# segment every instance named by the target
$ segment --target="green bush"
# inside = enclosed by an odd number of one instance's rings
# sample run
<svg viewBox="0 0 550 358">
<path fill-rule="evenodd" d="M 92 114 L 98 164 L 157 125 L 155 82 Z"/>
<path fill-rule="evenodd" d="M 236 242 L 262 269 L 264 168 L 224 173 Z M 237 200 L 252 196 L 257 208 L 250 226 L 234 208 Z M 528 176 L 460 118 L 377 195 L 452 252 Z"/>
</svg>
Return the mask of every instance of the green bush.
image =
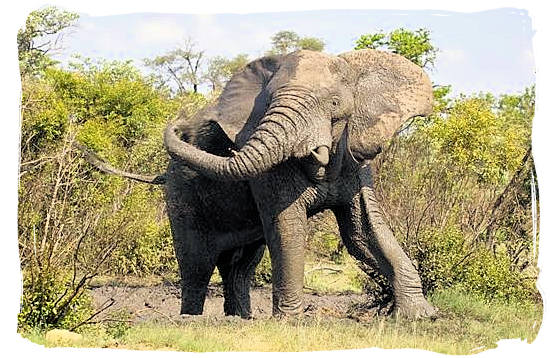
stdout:
<svg viewBox="0 0 550 358">
<path fill-rule="evenodd" d="M 120 274 L 132 274 L 141 276 L 148 275 L 160 275 L 177 272 L 177 262 L 174 253 L 169 223 L 165 220 L 159 223 L 152 221 L 144 222 L 137 222 L 143 226 L 136 227 L 128 233 L 134 239 L 123 242 L 114 254 L 109 266 L 109 272 Z"/>
<path fill-rule="evenodd" d="M 119 339 L 125 337 L 131 327 L 130 323 L 131 315 L 125 308 L 121 308 L 123 309 L 116 310 L 108 314 L 108 320 L 104 324 L 105 328 L 105 332 L 109 336 L 115 339 Z"/>
<path fill-rule="evenodd" d="M 449 101 L 439 98 L 434 114 L 426 120 L 411 123 L 408 130 L 399 135 L 375 162 L 377 194 L 389 225 L 407 253 L 417 265 L 425 290 L 429 292 L 439 289 L 459 285 L 470 291 L 488 298 L 503 299 L 536 298 L 535 280 L 537 274 L 533 243 L 533 228 L 531 204 L 536 199 L 531 192 L 534 172 L 529 141 L 532 117 L 534 112 L 534 88 L 529 88 L 523 94 L 497 97 L 487 94 L 461 96 Z M 445 97 L 446 89 L 437 96 Z"/>
<path fill-rule="evenodd" d="M 340 237 L 336 219 L 331 211 L 327 210 L 316 215 L 309 219 L 308 224 L 309 228 L 306 240 L 306 244 L 308 251 L 316 257 L 329 260 L 335 263 L 342 263 L 344 247 Z"/>
<path fill-rule="evenodd" d="M 70 329 L 87 319 L 93 312 L 91 298 L 86 291 L 80 291 L 75 298 L 71 299 L 73 288 L 71 282 L 71 278 L 63 274 L 56 274 L 49 272 L 43 274 L 39 274 L 31 278 L 30 274 L 24 272 L 23 289 L 23 293 L 21 299 L 21 308 L 18 318 L 18 325 L 20 329 L 38 328 L 42 329 L 59 328 Z"/>
<path fill-rule="evenodd" d="M 502 249 L 494 253 L 484 248 L 479 248 L 475 253 L 475 255 L 465 267 L 463 272 L 459 277 L 459 284 L 472 292 L 476 293 L 485 298 L 502 300 L 507 301 L 519 301 L 527 299 L 538 301 L 538 292 L 535 285 L 535 281 L 531 277 L 527 277 L 524 273 L 512 270 L 509 256 Z"/>
<path fill-rule="evenodd" d="M 440 288 L 446 288 L 453 284 L 456 280 L 457 275 L 463 268 L 465 253 L 464 244 L 465 246 L 464 238 L 461 231 L 453 225 L 442 231 L 431 229 L 421 235 L 420 240 L 418 244 L 408 248 L 411 254 L 412 258 L 416 261 L 423 284 L 425 290 L 430 292 Z"/>
<path fill-rule="evenodd" d="M 333 262 L 338 263 L 341 261 L 343 249 L 340 237 L 333 232 L 328 232 L 319 230 L 319 231 L 314 232 L 308 240 L 308 247 L 312 253 L 318 256 L 328 259 Z"/>
<path fill-rule="evenodd" d="M 533 281 L 525 273 L 516 271 L 510 262 L 510 258 L 503 246 L 494 252 L 479 244 L 468 244 L 458 226 L 449 226 L 442 231 L 430 230 L 421 235 L 421 241 L 411 249 L 411 256 L 417 263 L 419 272 L 425 291 L 432 292 L 451 287 L 459 287 L 488 299 L 515 300 L 534 299 L 537 295 L 537 291 Z"/>
</svg>

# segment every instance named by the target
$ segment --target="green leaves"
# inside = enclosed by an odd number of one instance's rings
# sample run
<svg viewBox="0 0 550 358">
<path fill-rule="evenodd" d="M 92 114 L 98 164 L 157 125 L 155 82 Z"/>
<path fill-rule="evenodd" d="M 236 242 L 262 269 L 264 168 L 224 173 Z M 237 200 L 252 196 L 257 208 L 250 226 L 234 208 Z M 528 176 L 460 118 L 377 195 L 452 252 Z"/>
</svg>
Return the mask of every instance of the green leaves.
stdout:
<svg viewBox="0 0 550 358">
<path fill-rule="evenodd" d="M 157 273 L 161 270 L 176 271 L 167 218 L 163 214 L 162 193 L 150 187 L 133 183 L 92 170 L 72 145 L 75 139 L 88 146 L 118 167 L 137 172 L 162 172 L 166 167 L 167 156 L 162 148 L 162 131 L 167 121 L 175 117 L 180 106 L 185 103 L 187 111 L 195 110 L 206 102 L 203 96 L 197 95 L 187 100 L 170 98 L 166 92 L 155 88 L 150 78 L 142 75 L 130 61 L 95 61 L 79 58 L 68 70 L 52 67 L 44 70 L 41 76 L 23 77 L 22 134 L 19 219 L 18 225 L 20 249 L 25 287 L 19 326 L 59 326 L 70 328 L 89 316 L 83 293 L 89 280 L 107 265 L 112 271 L 142 273 Z"/>
<path fill-rule="evenodd" d="M 162 91 L 158 91 L 153 87 L 150 79 L 140 74 L 130 61 L 101 61 L 93 62 L 87 59 L 79 59 L 79 62 L 73 62 L 71 67 L 79 71 L 70 71 L 53 68 L 45 71 L 43 80 L 34 82 L 37 86 L 47 93 L 59 103 L 59 111 L 65 110 L 57 116 L 73 116 L 80 125 L 79 136 L 83 143 L 95 149 L 105 148 L 109 146 L 106 141 L 115 141 L 111 144 L 128 148 L 144 138 L 148 127 L 160 123 L 164 123 L 176 113 L 179 104 L 177 100 L 168 98 Z M 30 106 L 28 111 L 24 111 L 24 123 L 39 108 Z M 39 110 L 42 116 L 48 114 L 43 110 Z M 40 117 L 32 119 L 40 122 Z M 45 134 L 37 133 L 43 136 L 49 137 Z"/>
<path fill-rule="evenodd" d="M 527 90 L 523 95 L 515 96 L 508 95 L 497 99 L 490 94 L 467 97 L 461 97 L 453 101 L 450 109 L 434 118 L 433 125 L 422 129 L 423 133 L 430 141 L 443 160 L 448 161 L 450 165 L 460 168 L 463 172 L 474 173 L 481 182 L 496 183 L 509 179 L 509 173 L 515 172 L 530 141 L 530 129 L 534 106 L 521 108 L 523 104 L 530 101 L 531 91 Z M 511 106 L 512 102 L 521 107 Z"/>
<path fill-rule="evenodd" d="M 177 90 L 175 92 L 178 96 L 190 91 L 198 93 L 198 87 L 201 83 L 201 69 L 204 58 L 204 50 L 197 50 L 196 45 L 189 37 L 185 42 L 183 46 L 172 49 L 164 54 L 151 59 L 145 59 L 144 64 L 156 72 L 157 82 L 161 88 L 166 86 L 173 90 L 174 86 Z"/>
<path fill-rule="evenodd" d="M 300 37 L 296 32 L 287 30 L 283 31 L 280 31 L 271 37 L 272 49 L 267 54 L 280 54 L 284 55 L 301 49 L 306 50 L 318 51 L 320 52 L 324 50 L 325 44 L 323 40 L 313 37 Z"/>
<path fill-rule="evenodd" d="M 321 52 L 324 50 L 325 45 L 324 41 L 318 38 L 312 37 L 303 37 L 298 40 L 297 44 L 297 48 L 304 50 L 316 51 Z"/>
<path fill-rule="evenodd" d="M 430 32 L 426 29 L 419 29 L 412 31 L 401 28 L 388 33 L 380 32 L 372 34 L 366 34 L 361 36 L 356 42 L 355 50 L 366 49 L 385 49 L 403 56 L 421 67 L 426 68 L 433 65 L 436 57 L 437 49 L 431 43 Z"/>
<path fill-rule="evenodd" d="M 222 56 L 215 56 L 208 61 L 208 68 L 203 78 L 210 83 L 212 91 L 220 91 L 228 80 L 236 73 L 244 69 L 248 62 L 249 62 L 248 55 L 244 54 L 239 54 L 232 59 L 228 59 Z"/>
<path fill-rule="evenodd" d="M 387 35 L 382 32 L 378 32 L 378 33 L 362 35 L 357 41 L 356 39 L 356 45 L 355 50 L 366 49 L 375 49 L 386 46 L 388 44 L 388 40 L 386 39 Z"/>
<path fill-rule="evenodd" d="M 51 272 L 37 273 L 33 278 L 29 275 L 24 275 L 23 284 L 23 293 L 21 299 L 21 310 L 18 316 L 18 326 L 21 328 L 37 328 L 44 329 L 56 327 L 70 328 L 89 317 L 93 312 L 93 308 L 90 296 L 86 293 L 82 293 L 74 297 L 68 305 L 67 301 L 71 296 L 66 294 L 70 290 L 71 278 L 63 272 Z"/>
<path fill-rule="evenodd" d="M 54 50 L 59 49 L 64 30 L 72 26 L 79 17 L 79 15 L 75 13 L 60 10 L 52 6 L 48 6 L 40 10 L 32 11 L 29 15 L 25 24 L 25 28 L 18 31 L 17 38 L 20 70 L 22 75 L 35 75 L 40 73 L 47 68 L 57 63 L 49 57 L 49 53 Z"/>
</svg>

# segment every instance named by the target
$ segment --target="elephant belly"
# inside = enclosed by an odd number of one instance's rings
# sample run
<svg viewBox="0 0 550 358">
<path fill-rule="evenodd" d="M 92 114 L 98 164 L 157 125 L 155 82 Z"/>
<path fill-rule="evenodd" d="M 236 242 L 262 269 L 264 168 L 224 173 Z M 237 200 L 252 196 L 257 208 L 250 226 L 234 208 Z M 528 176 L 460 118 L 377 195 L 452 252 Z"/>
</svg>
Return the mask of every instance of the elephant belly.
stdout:
<svg viewBox="0 0 550 358">
<path fill-rule="evenodd" d="M 231 231 L 240 231 L 261 225 L 257 209 L 247 182 L 211 182 L 209 183 L 202 183 L 195 193 L 198 201 L 197 206 L 205 220 L 213 229 L 224 232 Z"/>
<path fill-rule="evenodd" d="M 211 241 L 211 246 L 223 250 L 245 245 L 262 238 L 262 226 L 254 200 L 247 182 L 226 182 L 212 181 L 187 170 L 177 168 L 171 171 L 165 189 L 166 200 L 170 215 L 180 218 L 183 223 L 198 235 L 202 236 L 201 240 Z M 175 240 L 187 239 L 183 237 Z"/>
</svg>

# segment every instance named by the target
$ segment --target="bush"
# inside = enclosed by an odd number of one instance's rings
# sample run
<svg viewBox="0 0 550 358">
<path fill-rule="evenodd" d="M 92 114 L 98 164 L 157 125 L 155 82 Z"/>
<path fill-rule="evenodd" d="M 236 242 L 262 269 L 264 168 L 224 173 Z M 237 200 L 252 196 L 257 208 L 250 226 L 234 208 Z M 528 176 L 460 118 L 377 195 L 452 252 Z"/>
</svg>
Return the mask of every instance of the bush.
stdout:
<svg viewBox="0 0 550 358">
<path fill-rule="evenodd" d="M 38 328 L 41 329 L 60 328 L 71 329 L 89 317 L 93 313 L 91 299 L 86 291 L 80 291 L 73 297 L 71 278 L 63 274 L 56 274 L 49 272 L 34 277 L 28 273 L 24 271 L 23 288 L 23 292 L 21 300 L 21 310 L 18 316 L 18 325 L 20 329 Z"/>
<path fill-rule="evenodd" d="M 459 277 L 459 286 L 465 287 L 470 291 L 478 294 L 487 299 L 495 299 L 507 301 L 519 301 L 529 299 L 537 302 L 540 298 L 533 279 L 523 273 L 515 271 L 511 268 L 510 258 L 504 251 L 500 250 L 494 253 L 484 248 L 479 248 L 475 253 L 468 265 L 464 265 L 464 270 Z"/>
<path fill-rule="evenodd" d="M 133 240 L 125 240 L 114 253 L 113 257 L 109 263 L 109 272 L 120 274 L 132 274 L 140 276 L 149 275 L 160 275 L 178 272 L 177 263 L 174 252 L 168 219 L 158 223 L 148 218 L 144 218 L 143 222 L 135 221 L 139 226 L 132 228 L 128 234 Z"/>
<path fill-rule="evenodd" d="M 498 99 L 490 95 L 461 97 L 449 102 L 427 120 L 412 124 L 407 131 L 396 138 L 390 147 L 375 162 L 377 193 L 388 223 L 407 254 L 416 262 L 426 292 L 455 285 L 460 285 L 487 298 L 520 299 L 537 296 L 535 287 L 536 271 L 536 258 L 533 254 L 533 230 L 531 210 L 532 199 L 536 202 L 536 182 L 529 143 L 529 134 L 534 105 L 532 88 L 517 96 L 503 96 Z"/>
<path fill-rule="evenodd" d="M 140 171 L 150 165 L 156 170 L 166 166 L 166 155 L 159 155 L 162 129 L 169 118 L 175 117 L 180 102 L 154 89 L 153 84 L 128 63 L 106 63 L 94 64 L 86 61 L 76 72 L 50 67 L 39 77 L 23 78 L 21 166 L 19 192 L 18 225 L 21 265 L 24 276 L 24 292 L 19 320 L 20 326 L 56 326 L 70 328 L 87 309 L 85 292 L 90 279 L 102 273 L 132 273 L 141 274 L 175 272 L 176 267 L 164 205 L 160 190 L 99 173 L 82 159 L 73 144 L 78 140 L 95 149 L 122 169 Z M 195 98 L 191 103 L 199 103 Z"/>
<path fill-rule="evenodd" d="M 462 272 L 468 254 L 465 251 L 465 246 L 464 238 L 460 230 L 455 227 L 449 227 L 442 231 L 439 231 L 431 229 L 426 232 L 421 234 L 419 243 L 413 247 L 409 247 L 412 259 L 417 262 L 418 269 L 425 291 L 430 292 L 442 288 L 447 288 L 456 282 L 458 273 Z"/>
<path fill-rule="evenodd" d="M 494 253 L 483 245 L 468 245 L 461 231 L 455 226 L 451 226 L 439 232 L 432 229 L 422 234 L 418 246 L 411 250 L 411 256 L 417 263 L 423 286 L 426 292 L 432 292 L 453 287 L 460 287 L 487 299 L 514 300 L 533 299 L 538 295 L 533 281 L 524 273 L 515 271 L 508 255 L 502 246 Z"/>
<path fill-rule="evenodd" d="M 319 258 L 327 259 L 335 263 L 342 263 L 344 247 L 340 238 L 339 232 L 336 220 L 332 212 L 327 210 L 316 215 L 309 219 L 308 224 L 308 235 L 306 240 L 306 244 L 309 252 Z"/>
</svg>

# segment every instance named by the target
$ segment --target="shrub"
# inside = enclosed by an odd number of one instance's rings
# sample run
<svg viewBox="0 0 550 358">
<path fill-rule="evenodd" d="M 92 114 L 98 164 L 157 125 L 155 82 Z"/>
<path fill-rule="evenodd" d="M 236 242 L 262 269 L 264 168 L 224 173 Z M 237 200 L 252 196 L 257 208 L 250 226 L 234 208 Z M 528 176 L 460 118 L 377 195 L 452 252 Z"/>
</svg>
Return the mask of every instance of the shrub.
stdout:
<svg viewBox="0 0 550 358">
<path fill-rule="evenodd" d="M 327 210 L 316 215 L 309 219 L 308 224 L 308 235 L 306 241 L 307 247 L 310 253 L 317 257 L 327 259 L 336 263 L 341 263 L 343 256 L 342 256 L 344 248 L 339 235 L 339 232 L 336 220 L 332 212 Z"/>
<path fill-rule="evenodd" d="M 159 223 L 145 217 L 141 222 L 136 219 L 136 225 L 128 233 L 132 238 L 132 240 L 125 240 L 114 253 L 113 257 L 109 264 L 109 269 L 112 273 L 125 274 L 133 274 L 141 276 L 146 275 L 160 275 L 177 272 L 177 262 L 174 253 L 169 223 L 166 219 Z M 134 209 L 130 206 L 129 210 Z M 138 212 L 137 217 L 141 216 Z"/>
<path fill-rule="evenodd" d="M 536 258 L 533 252 L 533 225 L 531 209 L 532 201 L 537 202 L 536 182 L 529 143 L 529 134 L 534 105 L 532 88 L 520 95 L 497 98 L 490 95 L 460 97 L 448 103 L 426 121 L 411 124 L 375 162 L 377 193 L 388 223 L 409 256 L 416 262 L 425 290 L 430 291 L 455 285 L 460 285 L 487 298 L 520 299 L 537 296 L 534 284 L 536 277 Z"/>
<path fill-rule="evenodd" d="M 23 293 L 21 299 L 21 310 L 18 316 L 18 325 L 20 329 L 37 328 L 43 329 L 56 328 L 60 328 L 71 329 L 89 317 L 93 313 L 91 299 L 86 291 L 80 291 L 72 298 L 74 292 L 71 282 L 71 278 L 63 274 L 55 274 L 52 272 L 47 272 L 34 276 L 27 272 L 24 272 L 23 287 Z"/>
<path fill-rule="evenodd" d="M 459 287 L 488 299 L 513 300 L 533 299 L 538 295 L 533 280 L 524 272 L 518 272 L 512 264 L 503 244 L 494 252 L 479 244 L 468 244 L 458 226 L 449 226 L 442 231 L 430 230 L 421 235 L 421 242 L 411 250 L 411 256 L 417 263 L 419 272 L 425 291 L 431 292 L 452 287 Z"/>
</svg>

